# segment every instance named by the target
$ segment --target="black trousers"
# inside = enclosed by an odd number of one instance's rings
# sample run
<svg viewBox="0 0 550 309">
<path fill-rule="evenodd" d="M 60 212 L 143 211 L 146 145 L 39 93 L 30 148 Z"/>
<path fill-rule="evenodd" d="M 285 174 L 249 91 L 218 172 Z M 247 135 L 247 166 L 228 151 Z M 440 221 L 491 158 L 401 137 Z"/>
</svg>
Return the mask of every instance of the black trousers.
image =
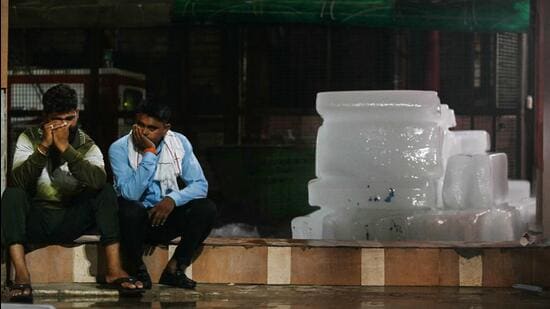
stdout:
<svg viewBox="0 0 550 309">
<path fill-rule="evenodd" d="M 97 227 L 101 236 L 101 243 L 104 245 L 117 242 L 119 238 L 118 213 L 117 195 L 110 184 L 106 184 L 100 191 L 86 191 L 76 196 L 63 208 L 48 208 L 34 202 L 24 189 L 13 187 L 7 188 L 2 196 L 1 215 L 1 221 L 2 241 L 5 246 L 9 246 L 13 244 L 25 244 L 29 243 L 38 244 L 70 243 L 92 228 Z"/>
<path fill-rule="evenodd" d="M 168 217 L 163 226 L 152 227 L 148 215 L 148 209 L 144 208 L 141 204 L 119 197 L 119 215 L 121 234 L 121 250 L 125 259 L 130 264 L 125 267 L 132 273 L 143 264 L 142 257 L 144 244 L 167 244 L 173 239 L 181 236 L 181 240 L 174 253 L 178 266 L 189 266 L 195 253 L 209 234 L 215 222 L 216 216 L 216 205 L 208 199 L 195 199 L 180 207 L 175 207 Z"/>
</svg>

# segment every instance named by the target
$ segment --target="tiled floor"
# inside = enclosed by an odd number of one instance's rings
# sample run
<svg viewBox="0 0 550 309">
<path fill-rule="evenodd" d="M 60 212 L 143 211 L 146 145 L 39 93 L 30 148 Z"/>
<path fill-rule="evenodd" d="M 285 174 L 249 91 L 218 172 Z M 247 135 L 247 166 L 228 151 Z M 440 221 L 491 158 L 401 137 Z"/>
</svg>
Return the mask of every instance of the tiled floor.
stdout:
<svg viewBox="0 0 550 309">
<path fill-rule="evenodd" d="M 156 285 L 140 299 L 119 299 L 116 292 L 96 289 L 95 284 L 35 284 L 35 304 L 50 304 L 58 308 L 92 307 L 113 308 L 550 308 L 550 291 L 539 294 L 533 294 L 518 290 L 498 288 L 420 287 L 380 287 L 334 286 L 286 285 L 244 285 L 200 284 L 195 291 L 182 290 Z"/>
</svg>

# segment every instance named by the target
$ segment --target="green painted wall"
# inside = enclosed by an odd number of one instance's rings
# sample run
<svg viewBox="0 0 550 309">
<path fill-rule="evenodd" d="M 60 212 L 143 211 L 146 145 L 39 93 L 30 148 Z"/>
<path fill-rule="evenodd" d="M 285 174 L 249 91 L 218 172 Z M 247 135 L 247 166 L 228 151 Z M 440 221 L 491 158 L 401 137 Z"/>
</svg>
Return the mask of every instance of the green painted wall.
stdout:
<svg viewBox="0 0 550 309">
<path fill-rule="evenodd" d="M 530 0 L 452 0 L 430 1 L 406 0 L 337 0 L 331 1 L 307 0 L 174 0 L 173 13 L 173 21 L 180 22 L 215 23 L 302 23 L 359 25 L 363 26 L 435 30 L 472 31 L 527 32 L 530 22 Z"/>
</svg>

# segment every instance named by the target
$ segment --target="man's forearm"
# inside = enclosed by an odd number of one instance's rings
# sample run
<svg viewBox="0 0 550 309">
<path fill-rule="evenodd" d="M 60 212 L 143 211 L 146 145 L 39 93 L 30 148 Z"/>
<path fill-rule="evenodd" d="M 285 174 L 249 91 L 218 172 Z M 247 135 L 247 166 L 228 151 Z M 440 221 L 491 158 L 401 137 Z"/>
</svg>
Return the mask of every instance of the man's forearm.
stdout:
<svg viewBox="0 0 550 309">
<path fill-rule="evenodd" d="M 179 191 L 173 191 L 166 196 L 174 200 L 176 206 L 181 206 L 194 199 L 206 198 L 208 190 L 208 184 L 206 180 L 199 180 L 190 184 L 185 188 Z"/>
<path fill-rule="evenodd" d="M 64 159 L 68 162 L 69 168 L 73 176 L 85 185 L 93 189 L 99 189 L 105 185 L 106 181 L 106 174 L 103 168 L 99 166 L 92 164 L 83 158 L 85 157 L 72 147 L 70 145 L 62 155 Z"/>
<path fill-rule="evenodd" d="M 149 187 L 151 178 L 154 176 L 156 161 L 151 162 L 143 160 L 138 167 L 138 169 L 125 176 L 124 178 L 117 178 L 116 182 L 120 192 L 124 198 L 135 201 L 139 199 L 148 187 Z M 114 169 L 115 174 L 116 176 L 116 172 Z"/>
</svg>

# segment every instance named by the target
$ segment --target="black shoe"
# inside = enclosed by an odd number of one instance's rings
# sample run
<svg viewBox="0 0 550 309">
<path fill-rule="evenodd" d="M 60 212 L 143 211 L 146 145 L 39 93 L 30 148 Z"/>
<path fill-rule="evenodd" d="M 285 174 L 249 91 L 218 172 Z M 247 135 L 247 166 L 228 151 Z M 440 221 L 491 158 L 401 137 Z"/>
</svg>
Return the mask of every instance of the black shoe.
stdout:
<svg viewBox="0 0 550 309">
<path fill-rule="evenodd" d="M 171 273 L 165 270 L 162 274 L 158 283 L 186 289 L 194 289 L 196 286 L 196 282 L 193 280 L 188 278 L 183 271 L 179 270 L 178 269 L 175 273 Z"/>
<path fill-rule="evenodd" d="M 152 287 L 152 281 L 150 276 L 145 265 L 144 264 L 139 267 L 137 272 L 135 276 L 137 279 L 143 283 L 143 288 L 146 289 L 151 289 Z"/>
</svg>

